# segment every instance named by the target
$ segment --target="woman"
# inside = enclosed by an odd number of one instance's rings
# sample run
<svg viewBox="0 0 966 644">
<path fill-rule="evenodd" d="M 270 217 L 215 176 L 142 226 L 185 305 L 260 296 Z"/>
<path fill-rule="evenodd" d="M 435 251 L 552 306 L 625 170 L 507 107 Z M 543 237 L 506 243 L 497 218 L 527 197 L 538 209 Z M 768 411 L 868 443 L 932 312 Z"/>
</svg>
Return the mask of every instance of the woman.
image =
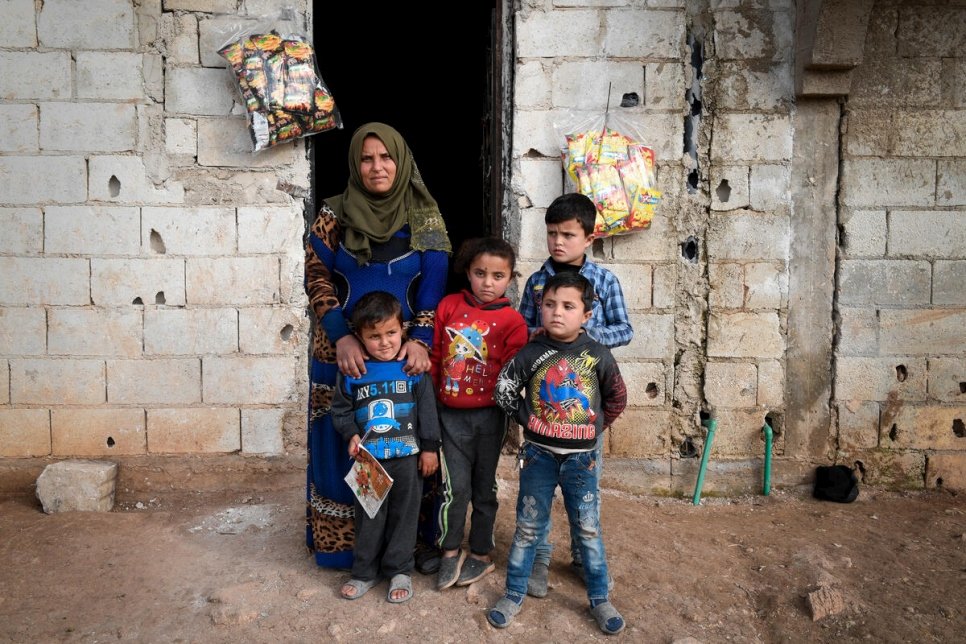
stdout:
<svg viewBox="0 0 966 644">
<path fill-rule="evenodd" d="M 349 147 L 349 182 L 343 194 L 326 199 L 306 241 L 305 286 L 315 318 L 312 350 L 308 428 L 307 507 L 307 543 L 320 566 L 344 569 L 352 566 L 353 528 L 353 496 L 343 479 L 350 466 L 343 440 L 334 430 L 329 414 L 337 369 L 356 378 L 364 367 L 363 347 L 350 331 L 347 321 L 359 297 L 373 290 L 391 291 L 401 301 L 409 336 L 399 354 L 408 373 L 421 373 L 430 369 L 429 348 L 432 342 L 435 309 L 445 290 L 450 243 L 439 209 L 422 180 L 406 142 L 396 130 L 382 123 L 367 123 L 354 132 Z M 428 509 L 429 522 L 419 527 L 424 542 L 433 543 L 435 515 Z"/>
</svg>

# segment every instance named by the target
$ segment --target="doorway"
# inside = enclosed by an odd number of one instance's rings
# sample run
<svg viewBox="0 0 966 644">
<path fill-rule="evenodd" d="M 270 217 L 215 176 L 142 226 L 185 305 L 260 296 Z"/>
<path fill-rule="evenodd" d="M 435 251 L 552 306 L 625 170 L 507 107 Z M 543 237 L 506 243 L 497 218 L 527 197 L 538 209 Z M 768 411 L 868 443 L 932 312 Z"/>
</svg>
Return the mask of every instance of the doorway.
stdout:
<svg viewBox="0 0 966 644">
<path fill-rule="evenodd" d="M 494 107 L 500 105 L 492 79 L 499 76 L 493 51 L 498 51 L 498 40 L 494 26 L 499 24 L 498 0 L 462 5 L 458 21 L 449 10 L 443 20 L 447 28 L 429 27 L 441 19 L 428 20 L 423 4 L 391 3 L 380 5 L 346 3 L 335 9 L 332 4 L 313 0 L 314 40 L 320 75 L 333 94 L 345 127 L 312 136 L 315 210 L 327 196 L 343 192 L 348 178 L 347 159 L 349 141 L 355 129 L 366 122 L 381 121 L 394 126 L 406 139 L 429 190 L 440 206 L 455 251 L 466 238 L 501 232 L 497 223 L 501 199 L 494 189 L 493 175 L 500 172 L 501 143 L 493 140 L 496 129 L 492 123 Z"/>
</svg>

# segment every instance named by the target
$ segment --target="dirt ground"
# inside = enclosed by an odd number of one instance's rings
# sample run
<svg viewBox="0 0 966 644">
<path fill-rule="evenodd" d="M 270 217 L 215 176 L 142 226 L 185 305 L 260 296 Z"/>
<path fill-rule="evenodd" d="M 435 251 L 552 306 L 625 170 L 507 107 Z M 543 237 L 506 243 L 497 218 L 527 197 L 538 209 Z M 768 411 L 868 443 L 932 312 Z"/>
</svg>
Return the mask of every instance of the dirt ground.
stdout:
<svg viewBox="0 0 966 644">
<path fill-rule="evenodd" d="M 599 640 L 646 642 L 824 642 L 828 641 L 917 642 L 966 642 L 966 495 L 941 492 L 896 493 L 863 488 L 856 503 L 842 505 L 812 500 L 805 491 L 773 491 L 770 497 L 706 498 L 696 507 L 689 500 L 640 497 L 605 489 L 603 515 L 605 543 L 616 587 L 611 597 L 629 624 L 624 633 L 612 639 L 602 634 L 588 614 L 583 586 L 569 571 L 563 510 L 558 499 L 552 537 L 557 546 L 551 571 L 551 591 L 544 600 L 528 598 L 521 613 L 506 632 L 491 628 L 484 613 L 501 595 L 516 492 L 512 469 L 500 468 L 501 506 L 497 529 L 497 572 L 470 586 L 436 592 L 433 578 L 414 574 L 416 596 L 406 604 L 387 604 L 385 582 L 357 601 L 341 600 L 336 592 L 346 573 L 316 568 L 303 543 L 303 490 L 299 487 L 264 492 L 205 494 L 170 493 L 118 502 L 114 512 L 44 514 L 35 500 L 23 497 L 0 500 L 0 640 L 19 642 L 219 642 L 418 641 L 451 642 L 510 641 L 549 642 Z M 814 611 L 827 609 L 835 613 L 813 621 Z M 825 601 L 812 608 L 810 594 Z"/>
</svg>

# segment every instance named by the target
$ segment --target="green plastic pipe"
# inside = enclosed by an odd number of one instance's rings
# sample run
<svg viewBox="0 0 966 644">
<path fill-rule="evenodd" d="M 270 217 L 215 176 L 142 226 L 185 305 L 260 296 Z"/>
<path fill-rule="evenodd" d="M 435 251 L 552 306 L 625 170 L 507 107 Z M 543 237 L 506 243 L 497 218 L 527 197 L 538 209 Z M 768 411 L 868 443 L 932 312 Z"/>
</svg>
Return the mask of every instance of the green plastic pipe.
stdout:
<svg viewBox="0 0 966 644">
<path fill-rule="evenodd" d="M 762 429 L 765 435 L 765 449 L 763 475 L 763 495 L 767 497 L 770 493 L 771 466 L 772 454 L 773 430 L 766 417 L 765 423 Z"/>
<path fill-rule="evenodd" d="M 702 424 L 707 430 L 701 461 L 693 497 L 693 505 L 700 505 L 701 492 L 708 461 L 717 424 L 717 421 L 713 419 L 702 420 Z"/>
</svg>

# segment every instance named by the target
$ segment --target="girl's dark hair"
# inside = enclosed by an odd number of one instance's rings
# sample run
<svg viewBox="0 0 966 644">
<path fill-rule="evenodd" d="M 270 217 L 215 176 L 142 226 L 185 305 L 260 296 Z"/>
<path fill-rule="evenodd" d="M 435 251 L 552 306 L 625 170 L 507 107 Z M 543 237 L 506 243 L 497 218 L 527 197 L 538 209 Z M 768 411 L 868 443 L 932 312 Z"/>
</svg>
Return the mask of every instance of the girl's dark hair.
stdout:
<svg viewBox="0 0 966 644">
<path fill-rule="evenodd" d="M 585 312 L 593 310 L 593 305 L 596 295 L 591 283 L 587 278 L 575 271 L 564 271 L 553 274 L 546 282 L 543 291 L 545 297 L 549 293 L 563 287 L 569 287 L 576 288 L 580 293 Z"/>
<path fill-rule="evenodd" d="M 474 259 L 482 254 L 488 254 L 505 259 L 509 264 L 511 275 L 518 276 L 515 270 L 516 255 L 513 247 L 503 239 L 495 237 L 468 238 L 461 245 L 454 260 L 454 271 L 463 275 L 470 267 Z"/>
<path fill-rule="evenodd" d="M 355 305 L 351 317 L 351 322 L 355 331 L 359 332 L 368 327 L 373 327 L 377 324 L 391 318 L 397 319 L 402 327 L 404 323 L 401 305 L 398 299 L 390 293 L 383 291 L 373 291 L 361 297 Z"/>
</svg>

